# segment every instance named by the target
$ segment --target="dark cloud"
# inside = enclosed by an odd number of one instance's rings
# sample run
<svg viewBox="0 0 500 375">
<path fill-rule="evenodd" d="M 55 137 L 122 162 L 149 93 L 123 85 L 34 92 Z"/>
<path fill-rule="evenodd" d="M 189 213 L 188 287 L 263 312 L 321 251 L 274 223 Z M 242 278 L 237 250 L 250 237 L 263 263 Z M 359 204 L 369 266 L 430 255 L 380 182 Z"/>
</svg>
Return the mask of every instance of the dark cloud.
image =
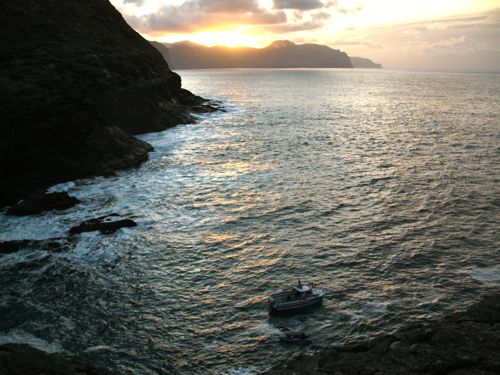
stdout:
<svg viewBox="0 0 500 375">
<path fill-rule="evenodd" d="M 322 8 L 326 5 L 319 0 L 273 0 L 275 10 L 276 9 L 289 9 L 306 10 L 310 10 Z"/>
<path fill-rule="evenodd" d="M 272 12 L 259 7 L 258 0 L 189 0 L 179 5 L 164 5 L 157 12 L 140 17 L 128 17 L 128 21 L 135 27 L 142 31 L 150 32 L 159 31 L 191 32 L 219 27 L 223 25 L 269 25 L 283 23 L 287 21 L 286 14 L 282 11 L 276 11 Z M 138 2 L 143 0 L 126 0 L 130 2 Z"/>
<path fill-rule="evenodd" d="M 202 11 L 215 13 L 220 12 L 228 13 L 251 12 L 259 12 L 261 11 L 257 0 L 192 0 L 188 1 L 184 4 L 187 8 L 198 9 Z"/>
</svg>

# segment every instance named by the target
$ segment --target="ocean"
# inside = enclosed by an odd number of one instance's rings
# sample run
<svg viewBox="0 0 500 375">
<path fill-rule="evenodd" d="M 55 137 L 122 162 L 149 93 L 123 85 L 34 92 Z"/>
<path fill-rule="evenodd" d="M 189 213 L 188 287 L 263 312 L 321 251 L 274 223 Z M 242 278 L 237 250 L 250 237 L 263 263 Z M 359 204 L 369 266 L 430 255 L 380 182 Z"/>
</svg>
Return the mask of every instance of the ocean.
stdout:
<svg viewBox="0 0 500 375">
<path fill-rule="evenodd" d="M 139 225 L 110 235 L 82 233 L 73 249 L 52 252 L 34 247 L 0 257 L 0 343 L 25 342 L 48 351 L 74 355 L 83 360 L 122 374 L 256 374 L 300 352 L 315 352 L 327 345 L 336 345 L 391 332 L 406 324 L 438 318 L 466 307 L 500 284 L 499 218 L 500 208 L 500 74 L 330 69 L 307 70 L 235 69 L 225 70 L 180 71 L 184 87 L 197 94 L 221 102 L 226 111 L 200 116 L 199 122 L 139 137 L 156 147 L 149 160 L 139 167 L 113 176 L 74 181 L 52 187 L 49 191 L 66 191 L 83 202 L 68 210 L 21 218 L 0 215 L 0 240 L 59 238 L 83 220 L 114 213 L 134 219 Z M 297 282 L 312 281 L 328 290 L 323 305 L 309 312 L 287 317 L 269 316 L 266 298 L 273 292 Z M 281 326 L 306 332 L 311 340 L 307 346 L 285 345 L 279 339 Z"/>
</svg>

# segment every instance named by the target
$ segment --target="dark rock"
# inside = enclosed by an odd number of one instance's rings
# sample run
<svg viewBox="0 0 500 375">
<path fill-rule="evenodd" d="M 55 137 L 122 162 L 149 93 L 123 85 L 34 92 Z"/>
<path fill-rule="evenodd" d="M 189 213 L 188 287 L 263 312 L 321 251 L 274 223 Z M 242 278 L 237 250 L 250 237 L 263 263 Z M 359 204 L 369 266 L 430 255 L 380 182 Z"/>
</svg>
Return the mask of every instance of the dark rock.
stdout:
<svg viewBox="0 0 500 375">
<path fill-rule="evenodd" d="M 79 234 L 84 232 L 99 231 L 104 234 L 111 234 L 117 231 L 118 229 L 126 227 L 133 227 L 137 226 L 137 223 L 130 219 L 126 219 L 110 221 L 105 220 L 110 216 L 117 216 L 115 215 L 108 215 L 101 217 L 97 218 L 88 220 L 83 222 L 78 226 L 72 227 L 69 232 L 71 236 L 72 235 Z"/>
<path fill-rule="evenodd" d="M 206 101 L 182 89 L 180 77 L 169 69 L 159 52 L 127 25 L 117 10 L 106 0 L 67 1 L 47 0 L 42 2 L 30 1 L 4 0 L 0 17 L 0 206 L 12 204 L 33 192 L 61 182 L 98 175 L 107 175 L 117 170 L 135 166 L 146 160 L 153 147 L 131 135 L 154 131 L 160 131 L 177 124 L 193 122 L 192 111 L 207 110 Z"/>
<path fill-rule="evenodd" d="M 381 336 L 365 343 L 325 349 L 316 355 L 299 357 L 269 371 L 270 375 L 287 374 L 398 374 L 500 374 L 500 292 L 486 297 L 466 311 L 445 318 L 440 322 L 415 325 L 401 330 L 392 335 Z"/>
<path fill-rule="evenodd" d="M 0 242 L 0 254 L 7 254 L 15 252 L 27 248 L 36 248 L 44 250 L 53 252 L 62 251 L 68 249 L 71 245 L 71 240 L 64 238 L 52 238 L 54 239 L 40 240 L 16 240 L 10 241 Z"/>
<path fill-rule="evenodd" d="M 31 240 L 14 240 L 12 241 L 0 242 L 0 254 L 7 254 L 11 253 L 16 252 L 31 245 L 33 241 Z"/>
<path fill-rule="evenodd" d="M 0 374 L 5 375 L 40 375 L 44 374 L 57 375 L 113 375 L 110 371 L 89 365 L 70 358 L 65 358 L 57 354 L 50 354 L 36 349 L 23 344 L 8 344 L 0 346 Z"/>
<path fill-rule="evenodd" d="M 23 200 L 16 205 L 7 210 L 8 215 L 22 216 L 27 215 L 32 215 L 51 210 L 63 210 L 72 207 L 80 202 L 77 198 L 70 196 L 65 192 L 59 192 L 61 193 L 39 194 L 35 195 Z"/>
</svg>

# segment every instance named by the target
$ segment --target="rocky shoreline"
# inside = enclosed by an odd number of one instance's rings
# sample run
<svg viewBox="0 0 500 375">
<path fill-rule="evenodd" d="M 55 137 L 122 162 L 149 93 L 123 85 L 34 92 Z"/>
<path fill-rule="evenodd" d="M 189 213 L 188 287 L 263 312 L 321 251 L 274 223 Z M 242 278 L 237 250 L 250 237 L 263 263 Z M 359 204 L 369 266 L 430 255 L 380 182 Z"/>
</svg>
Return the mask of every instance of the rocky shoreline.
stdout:
<svg viewBox="0 0 500 375">
<path fill-rule="evenodd" d="M 276 366 L 265 374 L 272 375 L 290 375 L 357 374 L 402 375 L 425 374 L 446 374 L 455 375 L 476 374 L 489 375 L 500 374 L 500 291 L 486 296 L 463 312 L 457 313 L 444 318 L 438 322 L 424 323 L 404 328 L 392 334 L 378 337 L 366 342 L 360 342 L 338 347 L 327 348 L 315 355 L 300 355 L 286 363 Z"/>
<path fill-rule="evenodd" d="M 486 296 L 466 310 L 446 317 L 436 322 L 424 323 L 404 328 L 392 334 L 377 337 L 367 342 L 360 342 L 338 347 L 328 348 L 315 355 L 300 355 L 286 363 L 275 367 L 265 374 L 272 375 L 281 375 L 368 374 L 390 375 L 437 374 L 463 375 L 468 374 L 494 375 L 500 373 L 500 291 Z M 46 353 L 23 344 L 7 344 L 0 346 L 0 374 L 5 375 L 31 375 L 45 373 L 56 374 L 81 375 L 112 374 L 107 370 L 101 369 L 58 354 Z"/>
<path fill-rule="evenodd" d="M 180 76 L 170 70 L 159 52 L 128 25 L 117 10 L 106 0 L 91 0 L 80 2 L 49 0 L 42 2 L 23 2 L 5 0 L 0 15 L 0 89 L 2 98 L 0 132 L 0 207 L 14 204 L 20 200 L 43 191 L 50 186 L 67 181 L 101 175 L 109 175 L 118 170 L 136 166 L 145 161 L 153 147 L 132 135 L 163 130 L 178 124 L 194 122 L 193 112 L 205 112 L 218 109 L 205 100 L 182 88 Z"/>
<path fill-rule="evenodd" d="M 0 255 L 12 253 L 26 249 L 35 248 L 50 252 L 54 252 L 67 251 L 73 249 L 76 244 L 79 235 L 85 232 L 99 232 L 105 235 L 110 235 L 122 228 L 130 228 L 138 226 L 136 222 L 129 218 L 124 218 L 116 213 L 106 215 L 81 222 L 79 225 L 69 228 L 67 237 L 50 238 L 42 240 L 28 239 L 6 241 L 0 242 Z"/>
</svg>

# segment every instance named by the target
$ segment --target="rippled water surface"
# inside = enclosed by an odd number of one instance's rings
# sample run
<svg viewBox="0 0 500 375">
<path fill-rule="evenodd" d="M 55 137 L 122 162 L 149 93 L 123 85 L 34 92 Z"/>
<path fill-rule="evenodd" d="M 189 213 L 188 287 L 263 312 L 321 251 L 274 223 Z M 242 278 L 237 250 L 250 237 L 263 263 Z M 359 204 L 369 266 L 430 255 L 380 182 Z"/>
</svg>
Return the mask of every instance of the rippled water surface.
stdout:
<svg viewBox="0 0 500 375">
<path fill-rule="evenodd" d="M 100 178 L 55 186 L 52 190 L 65 190 L 81 199 L 83 203 L 67 211 L 23 218 L 0 217 L 0 240 L 58 237 L 83 220 L 115 212 L 138 221 L 139 226 L 109 236 L 91 233 L 80 236 L 74 249 L 53 253 L 34 248 L 0 257 L 0 342 L 27 342 L 50 351 L 61 351 L 124 374 L 206 374 L 259 372 L 301 350 L 313 351 L 327 344 L 337 344 L 395 329 L 408 322 L 441 316 L 476 301 L 479 295 L 500 284 L 500 258 L 498 243 L 500 152 L 500 74 L 436 73 L 348 70 L 221 70 L 217 71 L 181 71 L 185 86 L 198 94 L 225 102 L 227 112 L 210 115 L 200 122 L 140 137 L 156 146 L 150 160 L 140 167 L 111 178 Z M 311 313 L 281 318 L 270 318 L 266 309 L 266 295 L 299 277 L 325 286 L 329 292 L 324 304 Z M 308 347 L 285 346 L 278 340 L 279 324 L 306 331 L 313 339 Z"/>
</svg>

